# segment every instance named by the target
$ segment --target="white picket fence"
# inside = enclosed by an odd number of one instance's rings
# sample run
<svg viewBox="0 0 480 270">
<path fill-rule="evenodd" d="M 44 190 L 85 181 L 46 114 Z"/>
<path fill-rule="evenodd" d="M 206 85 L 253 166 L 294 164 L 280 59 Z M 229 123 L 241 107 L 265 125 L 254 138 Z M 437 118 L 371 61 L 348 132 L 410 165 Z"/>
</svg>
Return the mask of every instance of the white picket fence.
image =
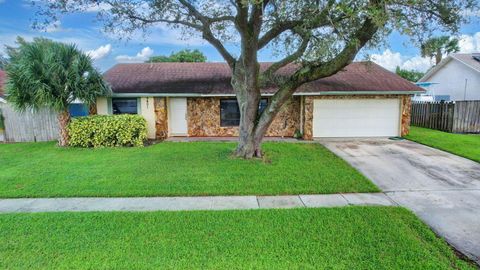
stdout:
<svg viewBox="0 0 480 270">
<path fill-rule="evenodd" d="M 27 142 L 50 141 L 58 139 L 58 124 L 57 115 L 54 111 L 47 109 L 43 109 L 36 111 L 17 112 L 12 106 L 7 103 L 0 103 L 0 111 L 3 116 L 5 129 L 4 132 L 4 139 L 8 142 Z"/>
</svg>

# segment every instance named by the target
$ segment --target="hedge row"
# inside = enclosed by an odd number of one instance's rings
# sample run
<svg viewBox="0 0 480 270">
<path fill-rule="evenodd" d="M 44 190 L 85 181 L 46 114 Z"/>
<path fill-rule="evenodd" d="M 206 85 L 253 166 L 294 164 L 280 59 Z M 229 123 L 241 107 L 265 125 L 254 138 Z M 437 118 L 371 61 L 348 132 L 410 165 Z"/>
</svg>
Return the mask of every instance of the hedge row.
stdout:
<svg viewBox="0 0 480 270">
<path fill-rule="evenodd" d="M 68 127 L 70 139 L 69 142 L 70 146 L 79 147 L 106 147 L 129 146 L 143 146 L 144 141 L 147 139 L 147 125 L 146 121 L 142 116 L 136 115 L 126 115 L 99 115 L 73 118 Z"/>
</svg>

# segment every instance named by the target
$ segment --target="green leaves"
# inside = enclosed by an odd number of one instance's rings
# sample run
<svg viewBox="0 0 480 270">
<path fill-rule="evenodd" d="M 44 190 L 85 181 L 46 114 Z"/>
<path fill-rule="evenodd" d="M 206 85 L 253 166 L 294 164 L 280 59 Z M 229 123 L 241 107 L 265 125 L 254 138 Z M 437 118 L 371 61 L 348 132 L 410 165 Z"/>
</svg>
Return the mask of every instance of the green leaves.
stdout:
<svg viewBox="0 0 480 270">
<path fill-rule="evenodd" d="M 146 121 L 142 116 L 125 114 L 123 115 L 100 115 L 84 117 L 74 118 L 71 122 L 68 127 L 70 138 L 69 145 L 76 147 L 105 147 L 132 146 L 141 147 L 147 138 L 147 127 Z"/>
<path fill-rule="evenodd" d="M 401 69 L 401 68 L 397 66 L 396 70 L 396 74 L 405 79 L 411 82 L 416 82 L 420 80 L 424 75 L 425 73 L 412 70 Z"/>
<path fill-rule="evenodd" d="M 8 81 L 6 89 L 7 99 L 19 109 L 24 110 L 28 108 L 37 109 L 43 107 L 48 107 L 58 111 L 64 111 L 72 101 L 79 100 L 87 104 L 91 104 L 95 102 L 97 96 L 104 96 L 110 93 L 109 87 L 103 80 L 102 76 L 93 66 L 91 59 L 73 45 L 65 44 L 42 38 L 35 38 L 33 42 L 27 42 L 19 37 L 17 43 L 20 47 L 7 49 L 10 61 L 6 68 Z"/>
<path fill-rule="evenodd" d="M 164 55 L 149 57 L 151 58 L 147 61 L 150 63 L 161 62 L 206 62 L 207 58 L 206 57 L 202 52 L 197 49 L 193 50 L 185 49 L 174 53 L 170 54 L 170 56 L 164 56 Z"/>
</svg>

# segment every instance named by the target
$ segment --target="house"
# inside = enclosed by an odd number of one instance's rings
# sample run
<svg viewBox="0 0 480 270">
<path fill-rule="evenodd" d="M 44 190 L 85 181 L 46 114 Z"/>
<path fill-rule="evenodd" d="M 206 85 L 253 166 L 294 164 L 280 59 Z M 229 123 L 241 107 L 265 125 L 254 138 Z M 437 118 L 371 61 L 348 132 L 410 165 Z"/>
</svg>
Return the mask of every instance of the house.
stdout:
<svg viewBox="0 0 480 270">
<path fill-rule="evenodd" d="M 159 139 L 175 136 L 202 137 L 221 136 L 237 136 L 240 113 L 231 84 L 231 71 L 226 63 L 142 63 L 140 64 L 118 64 L 105 73 L 105 77 L 112 87 L 113 96 L 97 98 L 96 114 L 113 114 L 130 113 L 143 115 L 148 124 L 148 138 Z M 271 124 L 266 136 L 291 137 L 298 131 L 308 140 L 323 137 L 370 137 L 399 136 L 407 134 L 409 130 L 411 95 L 424 92 L 424 90 L 402 78 L 371 62 L 354 62 L 335 75 L 305 84 L 297 90 L 293 97 L 282 109 Z M 275 85 L 263 88 L 260 109 L 265 107 L 276 90 Z M 295 69 L 294 64 L 280 69 L 279 74 L 292 73 Z M 265 69 L 269 64 L 262 62 L 261 69 Z"/>
<path fill-rule="evenodd" d="M 430 70 L 419 80 L 419 83 L 426 83 L 430 84 L 427 88 L 427 94 L 430 94 L 437 101 L 443 100 L 448 101 L 471 100 L 480 100 L 480 53 L 473 53 L 465 54 L 458 53 L 454 54 L 451 54 Z"/>
</svg>

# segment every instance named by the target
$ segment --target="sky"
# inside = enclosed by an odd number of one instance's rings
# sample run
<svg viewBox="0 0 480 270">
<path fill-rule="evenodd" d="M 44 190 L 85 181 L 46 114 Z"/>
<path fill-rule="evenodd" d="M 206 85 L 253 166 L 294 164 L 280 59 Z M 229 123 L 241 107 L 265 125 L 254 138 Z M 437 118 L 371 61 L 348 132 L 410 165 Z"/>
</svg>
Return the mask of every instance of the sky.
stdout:
<svg viewBox="0 0 480 270">
<path fill-rule="evenodd" d="M 58 20 L 42 30 L 33 29 L 32 25 L 36 17 L 35 13 L 38 9 L 30 4 L 31 0 L 0 0 L 0 55 L 5 53 L 4 45 L 13 46 L 17 35 L 29 40 L 35 37 L 46 37 L 60 42 L 73 43 L 93 58 L 95 65 L 100 71 L 105 71 L 117 63 L 143 62 L 153 55 L 166 55 L 184 49 L 197 49 L 203 52 L 210 62 L 219 62 L 223 60 L 219 53 L 212 47 L 200 38 L 195 36 L 184 37 L 181 33 L 163 26 L 154 27 L 147 36 L 137 35 L 128 40 L 122 39 L 102 31 L 102 23 L 95 19 L 98 8 L 94 7 L 84 12 L 79 13 L 62 15 Z M 426 71 L 433 64 L 431 59 L 421 57 L 419 49 L 413 46 L 407 37 L 394 32 L 389 37 L 386 45 L 379 48 L 362 51 L 358 57 L 363 59 L 368 56 L 375 62 L 392 71 L 398 66 L 405 69 L 421 71 Z M 459 35 L 461 53 L 480 52 L 480 13 L 471 13 L 466 13 L 471 19 L 471 23 L 461 26 Z M 263 50 L 259 56 L 260 61 L 272 61 L 276 59 L 269 50 Z"/>
</svg>

